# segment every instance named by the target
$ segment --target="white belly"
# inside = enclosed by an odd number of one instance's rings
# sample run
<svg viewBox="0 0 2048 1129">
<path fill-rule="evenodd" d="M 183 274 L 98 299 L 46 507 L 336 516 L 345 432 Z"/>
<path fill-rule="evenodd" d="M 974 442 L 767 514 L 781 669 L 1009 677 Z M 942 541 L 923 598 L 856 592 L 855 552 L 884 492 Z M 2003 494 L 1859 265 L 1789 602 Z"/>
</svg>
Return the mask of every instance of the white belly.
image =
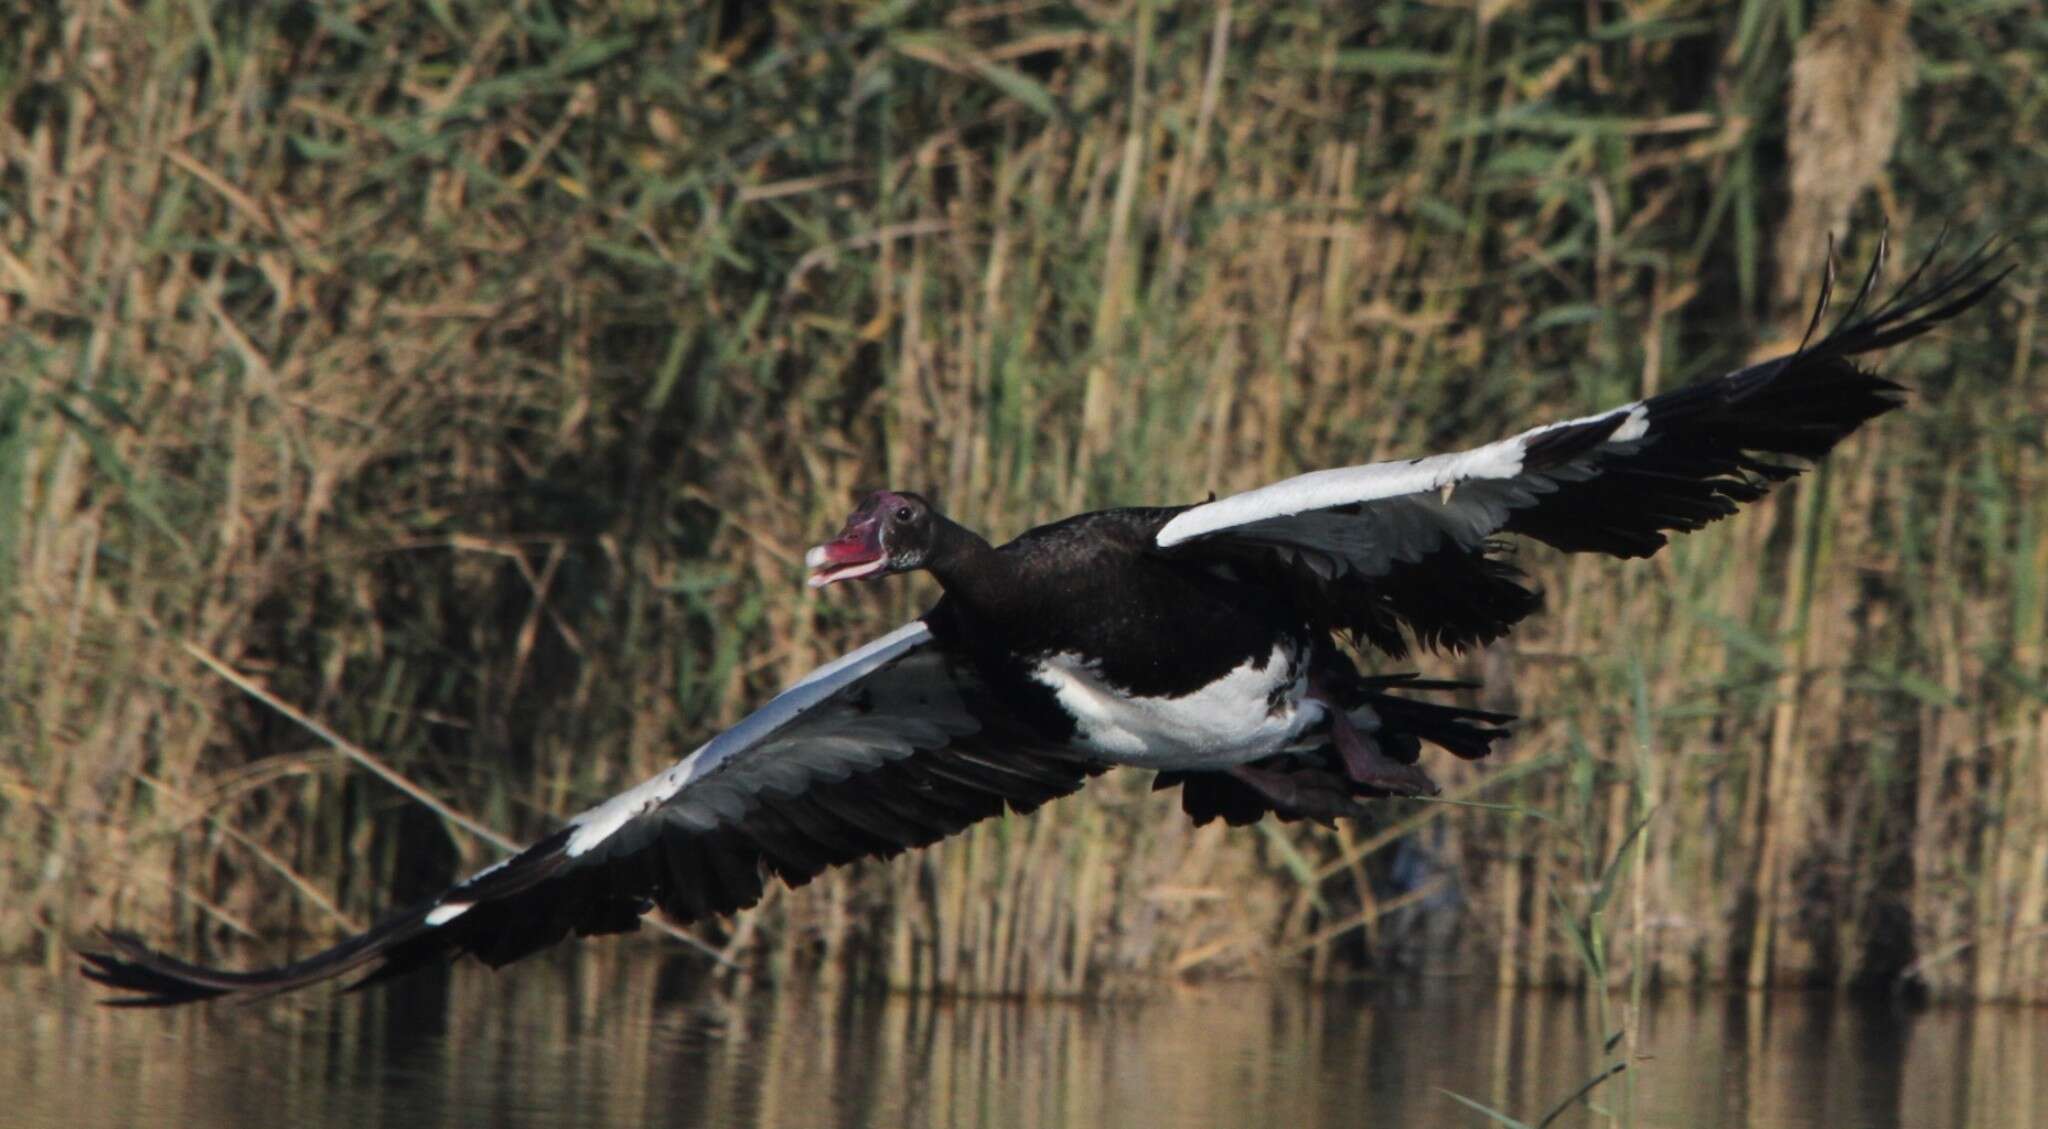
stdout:
<svg viewBox="0 0 2048 1129">
<path fill-rule="evenodd" d="M 1323 704 L 1306 698 L 1306 669 L 1283 644 L 1260 665 L 1248 662 L 1197 691 L 1177 697 L 1138 697 L 1105 682 L 1087 661 L 1067 652 L 1041 660 L 1031 676 L 1052 690 L 1062 707 L 1076 720 L 1076 743 L 1112 762 L 1140 767 L 1197 769 L 1229 767 L 1275 753 L 1325 717 Z"/>
</svg>

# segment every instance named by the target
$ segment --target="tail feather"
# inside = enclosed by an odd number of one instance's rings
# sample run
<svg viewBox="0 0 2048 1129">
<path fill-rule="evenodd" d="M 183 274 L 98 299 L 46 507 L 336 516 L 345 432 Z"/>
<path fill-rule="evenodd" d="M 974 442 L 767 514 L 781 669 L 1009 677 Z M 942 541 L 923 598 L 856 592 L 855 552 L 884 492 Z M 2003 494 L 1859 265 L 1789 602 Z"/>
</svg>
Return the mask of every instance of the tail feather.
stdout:
<svg viewBox="0 0 2048 1129">
<path fill-rule="evenodd" d="M 1226 771 L 1170 771 L 1157 774 L 1154 791 L 1179 786 L 1183 810 L 1198 827 L 1220 818 L 1231 826 L 1246 826 L 1270 815 L 1286 823 L 1306 819 L 1327 822 L 1338 816 L 1356 817 L 1365 813 L 1361 800 L 1385 798 L 1390 794 L 1350 780 L 1334 747 L 1326 743 L 1305 751 L 1292 751 L 1259 760 L 1246 767 L 1281 776 L 1297 797 L 1286 804 Z M 1377 743 L 1383 752 L 1404 763 L 1417 763 L 1422 742 L 1433 744 L 1469 761 L 1487 756 L 1494 742 L 1508 735 L 1505 726 L 1516 719 L 1510 714 L 1420 700 L 1387 691 L 1435 692 L 1474 689 L 1474 682 L 1424 679 L 1413 673 L 1360 677 L 1343 697 L 1363 735 Z"/>
</svg>

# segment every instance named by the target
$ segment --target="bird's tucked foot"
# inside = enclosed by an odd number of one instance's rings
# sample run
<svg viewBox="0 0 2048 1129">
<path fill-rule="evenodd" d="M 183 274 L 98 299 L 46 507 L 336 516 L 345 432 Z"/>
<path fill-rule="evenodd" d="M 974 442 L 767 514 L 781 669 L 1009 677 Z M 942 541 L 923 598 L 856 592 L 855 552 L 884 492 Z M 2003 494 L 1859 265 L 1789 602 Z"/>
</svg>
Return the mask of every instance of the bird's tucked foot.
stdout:
<svg viewBox="0 0 2048 1129">
<path fill-rule="evenodd" d="M 1255 792 L 1284 818 L 1308 818 L 1327 824 L 1338 817 L 1359 815 L 1359 809 L 1343 788 L 1343 783 L 1332 774 L 1320 772 L 1289 772 L 1242 764 L 1229 770 L 1230 775 Z"/>
<path fill-rule="evenodd" d="M 1387 755 L 1372 736 L 1359 730 L 1347 714 L 1333 707 L 1330 712 L 1332 742 L 1338 750 L 1348 776 L 1359 785 L 1403 796 L 1429 796 L 1438 794 L 1440 788 L 1419 765 L 1398 761 Z"/>
</svg>

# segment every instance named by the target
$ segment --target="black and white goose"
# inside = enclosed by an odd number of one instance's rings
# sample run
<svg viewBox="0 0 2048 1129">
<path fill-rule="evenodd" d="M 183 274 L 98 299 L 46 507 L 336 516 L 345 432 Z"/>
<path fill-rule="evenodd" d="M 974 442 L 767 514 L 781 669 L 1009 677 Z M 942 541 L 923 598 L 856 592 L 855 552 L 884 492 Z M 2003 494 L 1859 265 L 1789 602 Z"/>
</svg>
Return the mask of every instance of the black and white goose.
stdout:
<svg viewBox="0 0 2048 1129">
<path fill-rule="evenodd" d="M 1462 452 L 1319 471 L 1205 504 L 1099 511 L 1036 528 L 997 548 L 913 493 L 875 492 L 808 561 L 813 586 L 926 569 L 945 591 L 929 613 L 814 671 L 662 773 L 574 817 L 548 838 L 331 948 L 282 967 L 238 973 L 190 965 L 115 933 L 86 957 L 86 976 L 126 993 L 111 1003 L 162 1004 L 280 992 L 357 971 L 369 982 L 467 953 L 497 967 L 568 937 L 628 931 L 655 907 L 680 924 L 755 904 L 769 876 L 801 884 L 828 867 L 930 843 L 1007 809 L 1026 813 L 1114 765 L 1155 769 L 1197 822 L 1336 816 L 1354 811 L 1359 798 L 1434 791 L 1417 758 L 1424 741 L 1466 758 L 1483 757 L 1509 717 L 1410 697 L 1457 685 L 1360 673 L 1336 642 L 1345 636 L 1398 658 L 1411 647 L 1460 648 L 1496 639 L 1539 604 L 1494 540 L 1515 533 L 1567 550 L 1647 557 L 1674 531 L 1696 530 L 1797 472 L 1777 458 L 1817 459 L 1864 422 L 1899 405 L 1898 388 L 1847 359 L 1909 339 L 1981 300 L 2001 278 L 1983 250 L 1944 270 L 1925 262 L 1890 301 L 1866 312 L 1876 265 L 1835 330 L 1789 354 L 1702 383 Z"/>
</svg>

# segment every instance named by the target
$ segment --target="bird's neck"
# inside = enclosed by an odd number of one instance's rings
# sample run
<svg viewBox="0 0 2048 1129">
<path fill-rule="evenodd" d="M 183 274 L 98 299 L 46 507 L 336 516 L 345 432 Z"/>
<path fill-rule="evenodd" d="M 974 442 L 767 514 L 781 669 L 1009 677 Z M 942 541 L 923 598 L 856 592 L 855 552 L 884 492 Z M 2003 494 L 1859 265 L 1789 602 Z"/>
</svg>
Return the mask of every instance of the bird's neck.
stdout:
<svg viewBox="0 0 2048 1129">
<path fill-rule="evenodd" d="M 938 520 L 933 546 L 925 567 L 949 594 L 973 606 L 990 607 L 1000 603 L 1002 595 L 1010 586 L 1006 583 L 1008 561 L 980 535 L 941 516 Z"/>
</svg>

